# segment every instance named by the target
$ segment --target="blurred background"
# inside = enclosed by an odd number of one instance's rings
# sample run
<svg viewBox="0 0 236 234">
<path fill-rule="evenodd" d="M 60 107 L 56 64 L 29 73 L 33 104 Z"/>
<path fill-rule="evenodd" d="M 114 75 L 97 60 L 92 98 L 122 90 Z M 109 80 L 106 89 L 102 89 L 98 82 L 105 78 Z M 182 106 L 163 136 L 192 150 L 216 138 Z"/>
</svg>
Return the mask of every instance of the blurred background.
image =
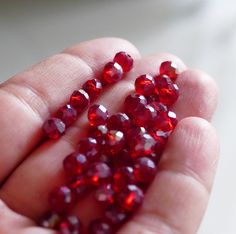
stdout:
<svg viewBox="0 0 236 234">
<path fill-rule="evenodd" d="M 138 47 L 144 56 L 155 52 L 170 52 L 180 57 L 188 66 L 203 69 L 214 77 L 220 89 L 220 103 L 213 123 L 217 129 L 221 139 L 221 158 L 213 191 L 208 209 L 198 234 L 236 234 L 236 184 L 234 180 L 236 176 L 236 147 L 233 146 L 235 139 L 233 134 L 236 130 L 235 123 L 236 109 L 233 103 L 236 98 L 236 78 L 235 74 L 236 62 L 236 1 L 232 0 L 130 0 L 123 1 L 103 0 L 50 0 L 32 1 L 28 0 L 14 1 L 10 0 L 4 1 L 0 0 L 0 81 L 3 81 L 16 73 L 46 57 L 58 52 L 70 45 L 86 40 L 104 36 L 114 36 L 126 38 Z"/>
</svg>

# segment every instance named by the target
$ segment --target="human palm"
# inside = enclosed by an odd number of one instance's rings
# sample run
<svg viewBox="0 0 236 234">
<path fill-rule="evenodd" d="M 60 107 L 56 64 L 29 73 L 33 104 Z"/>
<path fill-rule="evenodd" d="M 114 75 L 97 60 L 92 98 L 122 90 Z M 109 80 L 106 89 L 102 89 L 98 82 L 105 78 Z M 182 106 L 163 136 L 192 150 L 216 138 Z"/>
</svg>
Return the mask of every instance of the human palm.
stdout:
<svg viewBox="0 0 236 234">
<path fill-rule="evenodd" d="M 213 181 L 218 156 L 219 144 L 215 131 L 209 122 L 215 109 L 217 101 L 217 89 L 213 80 L 207 75 L 200 71 L 188 69 L 181 60 L 171 54 L 157 54 L 147 57 L 142 57 L 134 46 L 125 40 L 113 38 L 103 38 L 79 44 L 49 58 L 3 83 L 0 87 L 0 105 L 1 109 L 0 122 L 0 178 L 1 182 L 0 197 L 2 201 L 0 207 L 0 233 L 9 234 L 15 233 L 24 234 L 53 234 L 55 231 L 37 227 L 37 221 L 48 209 L 48 195 L 56 186 L 61 185 L 64 181 L 62 162 L 65 156 L 74 151 L 77 143 L 84 134 L 87 123 L 85 112 L 59 141 L 44 141 L 41 127 L 46 118 L 64 104 L 73 90 L 78 89 L 86 80 L 98 77 L 104 64 L 112 58 L 117 51 L 127 51 L 135 60 L 134 69 L 121 81 L 106 90 L 96 102 L 101 103 L 111 112 L 117 112 L 121 107 L 125 97 L 133 88 L 134 79 L 139 75 L 147 73 L 156 74 L 161 61 L 169 60 L 174 61 L 181 71 L 177 83 L 180 89 L 180 98 L 173 108 L 179 119 L 179 123 L 171 136 L 159 165 L 157 175 L 147 192 L 142 206 L 134 217 L 121 228 L 118 233 L 126 234 L 130 233 L 159 234 L 175 233 L 188 234 L 196 233 L 206 208 Z M 78 202 L 71 212 L 81 218 L 86 226 L 90 219 L 98 216 L 100 211 L 98 206 L 89 196 Z"/>
</svg>

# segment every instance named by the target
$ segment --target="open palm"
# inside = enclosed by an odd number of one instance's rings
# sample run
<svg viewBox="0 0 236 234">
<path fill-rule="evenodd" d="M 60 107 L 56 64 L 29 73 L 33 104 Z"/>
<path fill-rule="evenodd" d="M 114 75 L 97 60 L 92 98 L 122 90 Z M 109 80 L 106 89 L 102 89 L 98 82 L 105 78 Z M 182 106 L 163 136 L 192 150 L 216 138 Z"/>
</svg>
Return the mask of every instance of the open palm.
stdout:
<svg viewBox="0 0 236 234">
<path fill-rule="evenodd" d="M 169 140 L 167 147 L 159 164 L 157 176 L 146 193 L 144 203 L 136 215 L 119 230 L 120 234 L 138 233 L 151 234 L 149 233 L 161 234 L 174 233 L 189 234 L 196 233 L 206 208 L 216 168 L 218 155 L 218 140 L 213 128 L 209 123 L 215 108 L 217 100 L 217 87 L 211 78 L 203 72 L 189 69 L 175 56 L 168 54 L 158 54 L 142 58 L 136 48 L 125 40 L 113 38 L 103 38 L 79 44 L 49 58 L 3 83 L 0 87 L 0 179 L 1 183 L 0 196 L 0 233 L 9 234 L 15 233 L 20 234 L 54 234 L 54 231 L 41 228 L 36 225 L 37 221 L 48 209 L 48 195 L 56 186 L 61 185 L 64 181 L 62 162 L 66 155 L 74 151 L 77 143 L 84 134 L 87 123 L 85 112 L 59 141 L 42 141 L 43 137 L 41 127 L 46 118 L 64 104 L 73 90 L 78 89 L 85 81 L 99 76 L 105 63 L 111 60 L 117 51 L 127 51 L 135 60 L 134 69 L 122 80 L 105 91 L 97 101 L 107 107 L 110 112 L 116 112 L 120 109 L 125 97 L 133 88 L 134 79 L 139 75 L 147 73 L 156 74 L 161 61 L 169 60 L 174 61 L 180 69 L 181 73 L 177 82 L 180 89 L 180 98 L 173 108 L 179 119 L 179 123 Z M 91 197 L 87 197 L 77 203 L 72 213 L 78 215 L 86 223 L 99 214 L 99 208 Z"/>
</svg>

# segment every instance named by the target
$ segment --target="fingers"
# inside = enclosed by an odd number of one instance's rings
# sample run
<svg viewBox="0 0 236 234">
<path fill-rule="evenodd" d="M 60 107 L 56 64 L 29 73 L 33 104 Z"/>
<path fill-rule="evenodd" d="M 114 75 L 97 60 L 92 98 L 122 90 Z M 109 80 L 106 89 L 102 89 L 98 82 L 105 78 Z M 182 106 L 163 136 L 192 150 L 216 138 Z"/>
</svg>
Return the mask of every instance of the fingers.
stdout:
<svg viewBox="0 0 236 234">
<path fill-rule="evenodd" d="M 206 121 L 202 119 L 193 117 L 184 119 L 180 122 L 170 139 L 167 148 L 159 165 L 159 170 L 155 179 L 150 188 L 148 189 L 143 206 L 135 217 L 120 230 L 119 234 L 128 233 L 171 233 L 192 234 L 196 233 L 205 210 L 211 189 L 218 159 L 219 149 L 219 143 L 215 132 L 212 126 Z"/>
<path fill-rule="evenodd" d="M 0 200 L 0 233 L 9 234 L 15 233 L 22 234 L 28 234 L 32 233 L 39 234 L 55 234 L 55 232 L 50 230 L 48 230 L 41 228 L 36 227 L 36 224 L 32 221 L 31 220 L 16 213 L 11 210 Z"/>
<path fill-rule="evenodd" d="M 0 90 L 0 104 L 1 108 L 0 121 L 0 129 L 1 127 L 0 138 L 1 145 L 0 154 L 0 181 L 4 179 L 10 172 L 41 140 L 41 126 L 45 119 L 67 101 L 69 96 L 73 90 L 78 89 L 87 80 L 95 77 L 99 77 L 101 70 L 105 63 L 113 59 L 115 53 L 122 50 L 126 51 L 136 59 L 140 57 L 139 53 L 133 45 L 125 40 L 112 38 L 103 38 L 79 44 L 80 45 L 65 50 L 63 53 L 55 55 L 50 58 L 15 76 L 1 85 Z"/>
</svg>

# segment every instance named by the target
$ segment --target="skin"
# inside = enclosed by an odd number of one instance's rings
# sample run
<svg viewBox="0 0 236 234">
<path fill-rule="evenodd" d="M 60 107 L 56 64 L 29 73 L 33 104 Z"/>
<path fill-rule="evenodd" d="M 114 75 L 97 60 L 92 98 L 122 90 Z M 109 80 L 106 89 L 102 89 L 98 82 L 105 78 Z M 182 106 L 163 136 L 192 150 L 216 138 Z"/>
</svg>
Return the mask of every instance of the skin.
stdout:
<svg viewBox="0 0 236 234">
<path fill-rule="evenodd" d="M 217 87 L 213 80 L 204 72 L 190 69 L 178 58 L 170 54 L 157 54 L 147 57 L 142 57 L 138 51 L 130 42 L 116 38 L 103 38 L 81 43 L 47 59 L 4 82 L 0 87 L 0 104 L 2 112 L 0 116 L 0 156 L 0 179 L 1 183 L 0 196 L 0 233 L 37 234 L 54 234 L 54 231 L 41 228 L 36 225 L 38 219 L 49 208 L 47 200 L 48 194 L 54 187 L 63 184 L 64 180 L 62 168 L 62 162 L 65 156 L 73 152 L 79 139 L 84 136 L 87 123 L 85 112 L 59 141 L 42 141 L 42 132 L 41 127 L 46 118 L 66 102 L 73 90 L 79 88 L 87 79 L 98 78 L 105 63 L 112 60 L 114 54 L 120 51 L 127 51 L 135 60 L 134 69 L 121 81 L 105 90 L 96 102 L 101 103 L 107 107 L 110 113 L 114 113 L 120 110 L 125 96 L 132 91 L 134 80 L 138 75 L 147 73 L 155 75 L 161 62 L 167 60 L 175 61 L 181 72 L 177 82 L 180 89 L 180 98 L 173 108 L 179 118 L 179 123 L 170 138 L 159 167 L 157 175 L 146 194 L 143 205 L 130 221 L 119 230 L 118 234 L 168 234 L 172 233 L 193 234 L 197 232 L 206 208 L 211 190 L 217 164 L 219 151 L 219 144 L 217 135 L 210 122 L 217 103 Z M 90 219 L 99 216 L 99 208 L 90 196 L 79 202 L 72 212 L 82 219 L 86 226 Z M 116 105 L 111 101 L 116 99 Z"/>
</svg>

